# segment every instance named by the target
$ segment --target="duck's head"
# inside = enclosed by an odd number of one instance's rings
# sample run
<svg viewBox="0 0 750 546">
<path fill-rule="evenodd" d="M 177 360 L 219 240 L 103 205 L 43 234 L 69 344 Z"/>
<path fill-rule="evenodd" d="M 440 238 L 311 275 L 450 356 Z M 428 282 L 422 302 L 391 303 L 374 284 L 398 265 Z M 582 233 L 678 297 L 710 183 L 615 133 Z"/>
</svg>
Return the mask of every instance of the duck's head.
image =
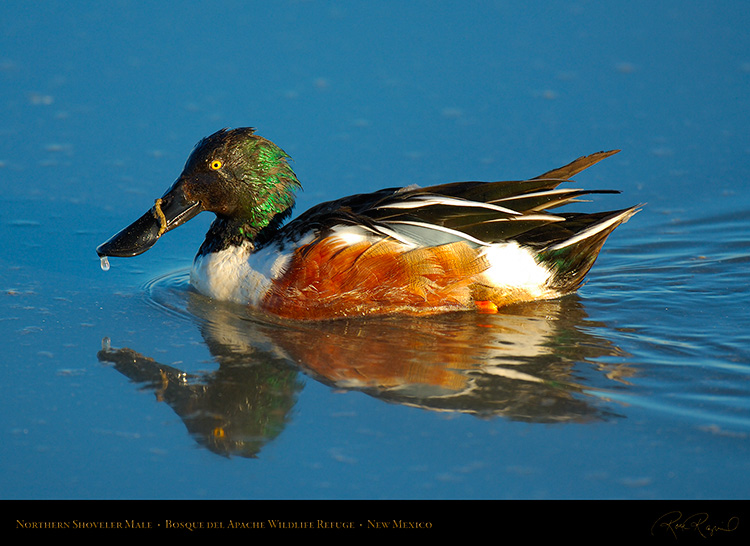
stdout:
<svg viewBox="0 0 750 546">
<path fill-rule="evenodd" d="M 288 163 L 288 155 L 273 143 L 255 134 L 253 128 L 238 128 L 233 130 L 223 129 L 200 141 L 190 155 L 180 176 L 147 213 L 97 248 L 99 257 L 131 257 L 145 252 L 165 233 L 183 224 L 203 211 L 213 212 L 224 227 L 225 236 L 251 239 L 275 218 L 284 218 L 289 214 L 294 203 L 294 191 L 301 186 Z"/>
</svg>

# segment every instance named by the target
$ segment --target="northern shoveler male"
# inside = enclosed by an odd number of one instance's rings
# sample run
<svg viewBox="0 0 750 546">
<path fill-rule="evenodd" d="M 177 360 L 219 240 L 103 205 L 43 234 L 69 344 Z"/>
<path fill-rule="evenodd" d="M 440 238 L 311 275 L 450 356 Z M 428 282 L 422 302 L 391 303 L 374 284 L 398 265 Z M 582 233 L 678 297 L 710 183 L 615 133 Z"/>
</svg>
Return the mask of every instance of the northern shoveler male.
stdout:
<svg viewBox="0 0 750 546">
<path fill-rule="evenodd" d="M 562 182 L 618 151 L 601 152 L 577 159 L 570 164 L 525 181 L 459 182 L 426 187 L 390 188 L 319 204 L 285 225 L 294 204 L 294 192 L 301 187 L 284 151 L 250 128 L 223 129 L 197 143 L 179 177 L 147 213 L 96 249 L 104 265 L 108 257 L 127 257 L 144 253 L 164 234 L 206 210 L 217 215 L 193 263 L 190 277 L 193 287 L 208 297 L 246 304 L 284 318 L 321 319 L 378 314 L 425 314 L 470 309 L 490 313 L 507 304 L 560 297 L 579 288 L 609 234 L 638 211 L 636 207 L 597 213 L 549 213 L 550 209 L 576 201 L 579 196 L 616 191 L 557 188 Z"/>
</svg>

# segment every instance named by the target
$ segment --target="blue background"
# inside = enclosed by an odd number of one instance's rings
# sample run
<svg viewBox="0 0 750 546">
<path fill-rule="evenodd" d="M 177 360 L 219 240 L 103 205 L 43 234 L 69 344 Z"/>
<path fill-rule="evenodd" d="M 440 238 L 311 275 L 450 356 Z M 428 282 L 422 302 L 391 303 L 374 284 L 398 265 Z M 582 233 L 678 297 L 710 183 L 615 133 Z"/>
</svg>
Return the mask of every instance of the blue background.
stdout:
<svg viewBox="0 0 750 546">
<path fill-rule="evenodd" d="M 0 238 L 0 338 L 5 355 L 0 370 L 4 393 L 0 402 L 0 497 L 10 499 L 416 498 L 503 499 L 552 498 L 748 498 L 749 371 L 750 125 L 750 15 L 745 2 L 330 2 L 19 2 L 7 0 L 0 5 Z M 622 350 L 598 363 L 635 369 L 626 387 L 594 397 L 624 418 L 592 424 L 546 424 L 424 410 L 329 386 L 300 373 L 304 385 L 285 430 L 253 459 L 221 457 L 198 446 L 169 407 L 96 359 L 103 337 L 166 363 L 200 371 L 217 367 L 188 312 L 170 313 L 146 287 L 156 278 L 188 267 L 211 219 L 202 217 L 166 236 L 153 250 L 133 260 L 114 260 L 108 273 L 101 272 L 94 247 L 147 210 L 179 173 L 191 148 L 199 139 L 224 126 L 252 126 L 290 153 L 303 187 L 296 210 L 343 195 L 397 185 L 532 177 L 595 150 L 620 148 L 624 151 L 580 176 L 580 185 L 622 190 L 579 208 L 592 210 L 648 203 L 645 209 L 612 236 L 579 297 L 590 320 L 575 327 Z"/>
</svg>

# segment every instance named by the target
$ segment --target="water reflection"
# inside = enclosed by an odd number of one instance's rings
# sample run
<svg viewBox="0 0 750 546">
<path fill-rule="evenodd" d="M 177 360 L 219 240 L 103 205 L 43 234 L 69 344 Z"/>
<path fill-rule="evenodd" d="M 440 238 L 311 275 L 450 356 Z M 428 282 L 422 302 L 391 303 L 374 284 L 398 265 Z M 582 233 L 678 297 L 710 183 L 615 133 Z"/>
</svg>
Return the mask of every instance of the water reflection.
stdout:
<svg viewBox="0 0 750 546">
<path fill-rule="evenodd" d="M 100 360 L 114 364 L 114 368 L 130 379 L 155 392 L 158 400 L 167 403 L 183 421 L 187 429 L 199 444 L 218 454 L 229 456 L 255 457 L 264 444 L 278 436 L 284 428 L 302 385 L 298 372 L 281 359 L 263 351 L 234 352 L 230 349 L 212 353 L 220 365 L 218 370 L 209 374 L 192 375 L 172 366 L 165 365 L 127 348 L 117 350 L 110 348 L 106 339 L 98 356 Z"/>
<path fill-rule="evenodd" d="M 191 290 L 175 277 L 164 277 L 148 286 L 151 303 L 167 311 L 188 317 L 197 324 L 218 368 L 214 372 L 191 375 L 126 348 L 114 349 L 106 343 L 97 356 L 168 404 L 181 418 L 198 443 L 219 454 L 253 457 L 282 431 L 304 383 L 301 372 L 333 388 L 362 391 L 381 400 L 433 410 L 470 413 L 482 417 L 500 416 L 513 420 L 548 423 L 597 421 L 617 416 L 604 406 L 602 393 L 626 385 L 631 371 L 621 364 L 606 364 L 606 357 L 623 356 L 621 351 L 607 340 L 591 333 L 601 326 L 589 320 L 577 296 L 507 308 L 497 315 L 459 313 L 428 318 L 388 318 L 345 320 L 320 323 L 274 323 L 246 313 L 243 309 L 208 300 Z"/>
</svg>

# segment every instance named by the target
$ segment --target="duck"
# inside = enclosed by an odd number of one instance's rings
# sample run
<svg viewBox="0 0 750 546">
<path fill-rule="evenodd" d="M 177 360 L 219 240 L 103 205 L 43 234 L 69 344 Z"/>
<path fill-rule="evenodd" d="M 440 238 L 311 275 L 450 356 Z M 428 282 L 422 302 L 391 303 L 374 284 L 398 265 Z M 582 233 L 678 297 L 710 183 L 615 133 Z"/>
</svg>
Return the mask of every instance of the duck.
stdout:
<svg viewBox="0 0 750 546">
<path fill-rule="evenodd" d="M 637 206 L 602 212 L 551 212 L 586 195 L 619 191 L 576 189 L 561 185 L 584 170 L 620 150 L 603 151 L 579 158 L 566 165 L 530 179 L 488 182 L 470 181 L 427 186 L 390 187 L 369 193 L 361 193 L 318 204 L 290 221 L 297 191 L 302 188 L 285 151 L 250 127 L 222 129 L 196 143 L 177 179 L 146 213 L 95 249 L 103 264 L 111 257 L 135 257 L 150 249 L 160 237 L 205 211 L 216 215 L 192 263 L 190 286 L 208 298 L 236 303 L 285 320 L 324 320 L 380 315 L 429 315 L 459 311 L 496 314 L 503 306 L 562 297 L 579 289 L 609 235 L 641 209 Z"/>
</svg>

